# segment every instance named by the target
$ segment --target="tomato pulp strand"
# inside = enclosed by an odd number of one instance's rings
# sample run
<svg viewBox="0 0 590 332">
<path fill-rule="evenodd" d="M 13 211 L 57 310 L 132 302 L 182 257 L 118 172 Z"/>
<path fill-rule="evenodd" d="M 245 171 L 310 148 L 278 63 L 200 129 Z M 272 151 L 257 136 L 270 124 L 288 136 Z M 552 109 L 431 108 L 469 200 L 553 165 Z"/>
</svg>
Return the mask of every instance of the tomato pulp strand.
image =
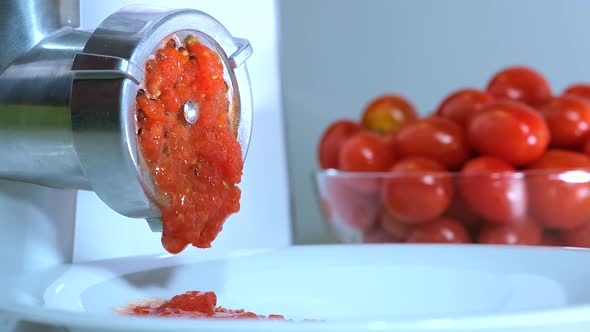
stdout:
<svg viewBox="0 0 590 332">
<path fill-rule="evenodd" d="M 146 63 L 146 91 L 139 90 L 137 97 L 138 142 L 156 189 L 163 227 L 162 242 L 165 249 L 172 253 L 179 253 L 189 244 L 202 248 L 210 247 L 228 217 L 239 210 L 241 192 L 237 185 L 241 180 L 243 165 L 240 145 L 235 137 L 233 125 L 229 115 L 228 87 L 224 79 L 224 67 L 218 54 L 198 41 L 194 36 L 188 36 L 182 45 L 177 45 L 172 39 L 162 48 L 157 50 L 155 57 Z M 198 105 L 199 115 L 195 124 L 191 125 L 185 120 L 182 106 L 190 100 Z"/>
</svg>

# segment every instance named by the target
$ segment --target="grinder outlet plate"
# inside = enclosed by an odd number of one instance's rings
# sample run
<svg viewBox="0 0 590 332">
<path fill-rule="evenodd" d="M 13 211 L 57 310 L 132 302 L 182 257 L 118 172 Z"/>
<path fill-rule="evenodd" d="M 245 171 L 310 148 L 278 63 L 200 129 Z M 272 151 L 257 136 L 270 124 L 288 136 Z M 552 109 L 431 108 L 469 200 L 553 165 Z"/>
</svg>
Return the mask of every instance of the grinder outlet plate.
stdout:
<svg viewBox="0 0 590 332">
<path fill-rule="evenodd" d="M 590 288 L 586 285 L 590 277 L 590 251 L 559 248 L 507 247 L 456 245 L 336 245 L 332 246 L 299 246 L 276 250 L 264 250 L 236 253 L 232 255 L 216 255 L 214 251 L 205 251 L 195 257 L 183 254 L 177 256 L 137 257 L 64 266 L 32 274 L 1 278 L 5 289 L 0 296 L 0 310 L 24 320 L 66 327 L 71 331 L 193 331 L 356 331 L 588 331 L 590 327 Z M 282 314 L 294 321 L 239 321 L 166 319 L 123 317 L 114 312 L 129 303 L 154 298 L 168 298 L 190 290 L 212 290 L 218 294 L 218 304 L 227 308 L 241 308 L 261 314 Z M 305 319 L 318 320 L 301 322 Z"/>
<path fill-rule="evenodd" d="M 251 134 L 252 114 L 252 94 L 246 61 L 253 52 L 248 40 L 233 36 L 222 24 L 206 13 L 191 9 L 168 9 L 139 6 L 129 6 L 121 9 L 107 17 L 90 36 L 82 51 L 75 56 L 72 66 L 73 79 L 70 102 L 73 140 L 77 158 L 92 190 L 112 209 L 126 217 L 150 219 L 152 228 L 158 230 L 158 219 L 161 213 L 155 203 L 157 199 L 153 182 L 146 170 L 137 140 L 136 97 L 138 90 L 143 87 L 145 65 L 163 43 L 172 38 L 183 40 L 188 35 L 193 36 L 219 55 L 224 68 L 224 78 L 228 87 L 229 111 L 235 125 L 235 136 L 240 145 L 243 160 L 247 153 Z"/>
</svg>

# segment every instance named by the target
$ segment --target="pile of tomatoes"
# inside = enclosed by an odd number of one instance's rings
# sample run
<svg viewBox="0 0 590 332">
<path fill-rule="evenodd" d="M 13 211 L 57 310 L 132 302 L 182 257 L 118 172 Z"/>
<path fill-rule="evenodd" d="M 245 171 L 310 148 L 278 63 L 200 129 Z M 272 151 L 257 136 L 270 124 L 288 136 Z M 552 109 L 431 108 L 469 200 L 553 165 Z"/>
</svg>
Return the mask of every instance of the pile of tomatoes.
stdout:
<svg viewBox="0 0 590 332">
<path fill-rule="evenodd" d="M 379 95 L 367 105 L 359 120 L 343 119 L 333 122 L 324 132 L 317 147 L 320 168 L 339 170 L 326 173 L 322 198 L 324 210 L 330 222 L 362 232 L 365 242 L 460 243 L 530 245 L 555 245 L 590 247 L 590 84 L 573 84 L 560 93 L 554 93 L 546 78 L 536 70 L 525 66 L 515 66 L 501 69 L 490 78 L 485 89 L 467 88 L 452 92 L 442 100 L 432 115 L 420 118 L 413 103 L 399 94 Z"/>
</svg>

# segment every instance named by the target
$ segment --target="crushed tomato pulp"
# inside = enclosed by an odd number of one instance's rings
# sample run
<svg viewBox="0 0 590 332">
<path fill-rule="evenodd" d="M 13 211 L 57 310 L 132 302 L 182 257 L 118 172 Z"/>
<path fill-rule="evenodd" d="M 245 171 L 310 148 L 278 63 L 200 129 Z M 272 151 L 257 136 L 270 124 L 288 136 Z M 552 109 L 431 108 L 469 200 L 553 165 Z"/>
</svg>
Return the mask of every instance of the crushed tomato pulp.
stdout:
<svg viewBox="0 0 590 332">
<path fill-rule="evenodd" d="M 239 210 L 241 192 L 237 185 L 241 180 L 243 164 L 240 146 L 234 134 L 235 130 L 229 111 L 228 86 L 224 78 L 224 67 L 218 54 L 203 44 L 194 36 L 189 35 L 180 46 L 172 37 L 146 64 L 145 89 L 140 89 L 136 97 L 139 146 L 155 187 L 162 214 L 161 218 L 163 223 L 162 244 L 169 253 L 179 253 L 189 244 L 202 248 L 210 247 L 228 217 Z M 198 118 L 195 124 L 189 124 L 184 118 L 184 104 L 190 101 L 198 105 Z"/>
<path fill-rule="evenodd" d="M 280 315 L 272 315 L 266 316 L 257 314 L 243 310 L 232 310 L 217 306 L 217 295 L 213 292 L 208 292 L 190 291 L 172 298 L 159 304 L 130 305 L 123 313 L 130 315 L 137 316 L 177 317 L 178 318 L 203 318 L 226 319 L 258 319 L 285 320 L 284 316 Z"/>
</svg>

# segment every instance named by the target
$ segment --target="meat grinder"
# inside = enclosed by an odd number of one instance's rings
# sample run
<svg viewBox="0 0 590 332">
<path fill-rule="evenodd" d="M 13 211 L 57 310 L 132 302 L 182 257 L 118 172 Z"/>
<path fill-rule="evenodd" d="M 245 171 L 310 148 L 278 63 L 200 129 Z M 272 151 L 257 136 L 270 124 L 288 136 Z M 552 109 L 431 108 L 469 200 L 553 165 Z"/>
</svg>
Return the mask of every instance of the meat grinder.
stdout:
<svg viewBox="0 0 590 332">
<path fill-rule="evenodd" d="M 3 271 L 16 272 L 71 262 L 77 190 L 93 191 L 112 210 L 126 217 L 147 220 L 153 231 L 159 231 L 161 223 L 153 198 L 154 187 L 143 165 L 136 138 L 135 96 L 143 81 L 145 63 L 166 37 L 174 35 L 180 38 L 189 33 L 195 35 L 220 55 L 224 62 L 231 99 L 230 111 L 239 121 L 237 137 L 245 157 L 251 135 L 252 102 L 250 82 L 245 62 L 253 51 L 248 40 L 234 37 L 220 22 L 204 12 L 192 9 L 170 9 L 151 7 L 125 7 L 112 13 L 93 31 L 78 29 L 78 1 L 40 0 L 6 0 L 0 7 L 0 38 L 5 46 L 0 49 L 0 181 L 0 209 L 4 214 L 1 223 L 0 241 L 7 250 L 2 250 Z"/>
</svg>

